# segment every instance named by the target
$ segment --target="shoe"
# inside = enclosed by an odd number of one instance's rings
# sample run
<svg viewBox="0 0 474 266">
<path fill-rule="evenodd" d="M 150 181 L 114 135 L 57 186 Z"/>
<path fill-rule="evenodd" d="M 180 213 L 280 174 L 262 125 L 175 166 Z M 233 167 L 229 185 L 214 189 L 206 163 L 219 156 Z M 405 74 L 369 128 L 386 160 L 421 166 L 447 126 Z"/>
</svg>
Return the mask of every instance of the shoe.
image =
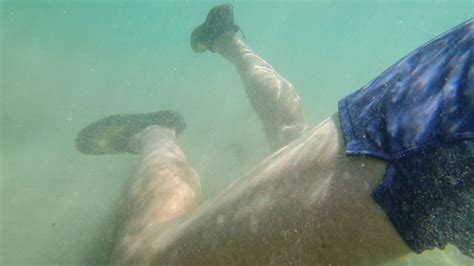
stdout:
<svg viewBox="0 0 474 266">
<path fill-rule="evenodd" d="M 84 154 L 93 155 L 113 154 L 124 153 L 136 153 L 129 146 L 130 137 L 142 131 L 143 129 L 152 125 L 157 125 L 162 127 L 174 129 L 177 135 L 184 130 L 185 126 L 184 120 L 179 113 L 171 111 L 160 111 L 158 112 L 143 114 L 126 114 L 110 116 L 99 120 L 89 125 L 80 131 L 76 138 L 75 143 L 77 150 Z"/>
<path fill-rule="evenodd" d="M 233 9 L 232 5 L 228 4 L 217 6 L 211 9 L 208 14 L 205 22 L 194 29 L 191 35 L 191 41 L 190 39 L 191 46 L 194 52 L 203 52 L 209 49 L 209 50 L 213 52 L 212 45 L 215 40 L 224 33 L 229 32 L 234 34 L 240 30 L 240 27 L 234 23 L 234 18 Z"/>
</svg>

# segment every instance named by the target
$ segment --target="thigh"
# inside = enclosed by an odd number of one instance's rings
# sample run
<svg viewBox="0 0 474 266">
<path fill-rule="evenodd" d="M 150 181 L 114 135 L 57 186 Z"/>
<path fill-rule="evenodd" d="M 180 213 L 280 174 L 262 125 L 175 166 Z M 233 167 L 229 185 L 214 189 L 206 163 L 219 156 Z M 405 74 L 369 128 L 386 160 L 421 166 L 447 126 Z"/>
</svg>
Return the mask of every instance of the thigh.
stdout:
<svg viewBox="0 0 474 266">
<path fill-rule="evenodd" d="M 155 263 L 198 264 L 244 264 L 293 263 L 350 264 L 382 261 L 408 252 L 408 250 L 381 210 L 373 201 L 370 195 L 373 189 L 384 175 L 386 163 L 375 159 L 347 157 L 344 153 L 344 145 L 337 116 L 333 116 L 322 124 L 275 153 L 259 165 L 250 173 L 237 181 L 218 196 L 205 204 L 185 221 L 172 227 L 156 239 L 155 244 L 160 250 L 155 258 Z"/>
</svg>

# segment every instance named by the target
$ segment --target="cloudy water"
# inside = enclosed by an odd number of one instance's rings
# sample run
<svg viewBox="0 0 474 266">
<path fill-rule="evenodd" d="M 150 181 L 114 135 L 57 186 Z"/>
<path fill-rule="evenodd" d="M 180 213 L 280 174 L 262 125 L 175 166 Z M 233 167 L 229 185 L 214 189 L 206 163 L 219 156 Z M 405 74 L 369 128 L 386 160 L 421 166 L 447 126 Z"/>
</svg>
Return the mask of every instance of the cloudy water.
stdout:
<svg viewBox="0 0 474 266">
<path fill-rule="evenodd" d="M 203 198 L 210 198 L 271 153 L 257 117 L 252 110 L 239 77 L 232 65 L 217 55 L 209 52 L 196 54 L 190 49 L 189 38 L 192 29 L 203 21 L 209 9 L 222 2 L 211 1 L 1 1 L 0 27 L 1 63 L 1 103 L 0 264 L 88 265 L 105 263 L 110 246 L 114 211 L 121 192 L 138 159 L 134 154 L 90 156 L 79 153 L 74 146 L 75 135 L 85 126 L 100 118 L 113 114 L 150 112 L 160 110 L 174 110 L 181 113 L 188 126 L 177 140 L 202 178 Z M 236 20 L 244 32 L 247 44 L 268 61 L 298 89 L 308 119 L 315 125 L 336 111 L 338 100 L 361 87 L 406 54 L 441 33 L 473 16 L 474 1 L 418 1 L 373 1 L 319 1 L 315 2 L 283 1 L 233 1 Z M 468 265 L 473 262 L 451 247 L 444 251 L 432 251 L 405 257 L 389 265 Z"/>
</svg>

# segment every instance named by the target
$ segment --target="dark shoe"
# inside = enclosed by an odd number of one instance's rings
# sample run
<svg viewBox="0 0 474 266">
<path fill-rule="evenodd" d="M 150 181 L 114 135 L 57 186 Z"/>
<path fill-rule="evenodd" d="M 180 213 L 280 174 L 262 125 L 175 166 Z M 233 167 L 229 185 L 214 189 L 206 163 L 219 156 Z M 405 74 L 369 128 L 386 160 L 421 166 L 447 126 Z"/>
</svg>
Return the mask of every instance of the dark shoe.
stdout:
<svg viewBox="0 0 474 266">
<path fill-rule="evenodd" d="M 145 128 L 152 125 L 156 125 L 167 128 L 171 128 L 175 130 L 177 135 L 186 127 L 183 119 L 179 113 L 171 111 L 161 111 L 147 114 L 134 114 L 114 115 L 99 120 L 89 125 L 80 131 L 76 138 L 75 144 L 78 151 L 85 154 L 94 155 L 125 153 L 135 153 L 129 146 L 130 137 L 140 132 Z"/>
<path fill-rule="evenodd" d="M 228 4 L 217 6 L 211 9 L 208 14 L 205 22 L 194 29 L 191 35 L 191 46 L 194 52 L 203 52 L 208 49 L 213 52 L 212 45 L 215 40 L 224 33 L 229 32 L 235 33 L 240 30 L 239 26 L 234 23 L 234 18 L 233 9 L 232 5 Z"/>
</svg>

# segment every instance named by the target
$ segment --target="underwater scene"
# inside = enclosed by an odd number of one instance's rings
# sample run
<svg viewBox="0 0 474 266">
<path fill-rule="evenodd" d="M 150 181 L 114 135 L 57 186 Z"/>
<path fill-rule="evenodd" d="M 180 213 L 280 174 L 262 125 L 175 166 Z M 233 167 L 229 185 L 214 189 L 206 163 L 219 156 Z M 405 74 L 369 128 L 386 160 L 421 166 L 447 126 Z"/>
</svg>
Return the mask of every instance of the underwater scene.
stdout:
<svg viewBox="0 0 474 266">
<path fill-rule="evenodd" d="M 252 49 L 295 86 L 310 125 L 315 126 L 337 111 L 339 100 L 359 89 L 410 52 L 450 29 L 474 16 L 474 0 L 357 1 L 130 1 L 99 0 L 19 1 L 0 1 L 0 107 L 0 265 L 107 265 L 113 244 L 118 203 L 139 160 L 137 155 L 128 153 L 89 155 L 79 152 L 75 145 L 76 137 L 83 128 L 100 119 L 111 115 L 148 113 L 165 110 L 179 112 L 187 127 L 177 136 L 177 142 L 200 177 L 202 201 L 211 199 L 270 155 L 273 150 L 267 139 L 260 120 L 252 107 L 240 76 L 233 65 L 215 52 L 194 53 L 190 43 L 190 36 L 194 28 L 203 22 L 212 7 L 226 3 L 232 4 L 236 23 L 240 29 L 235 32 Z M 434 249 L 418 254 L 413 253 L 383 264 L 392 266 L 413 265 L 473 265 L 473 259 L 463 255 L 452 245 L 443 250 Z"/>
</svg>

